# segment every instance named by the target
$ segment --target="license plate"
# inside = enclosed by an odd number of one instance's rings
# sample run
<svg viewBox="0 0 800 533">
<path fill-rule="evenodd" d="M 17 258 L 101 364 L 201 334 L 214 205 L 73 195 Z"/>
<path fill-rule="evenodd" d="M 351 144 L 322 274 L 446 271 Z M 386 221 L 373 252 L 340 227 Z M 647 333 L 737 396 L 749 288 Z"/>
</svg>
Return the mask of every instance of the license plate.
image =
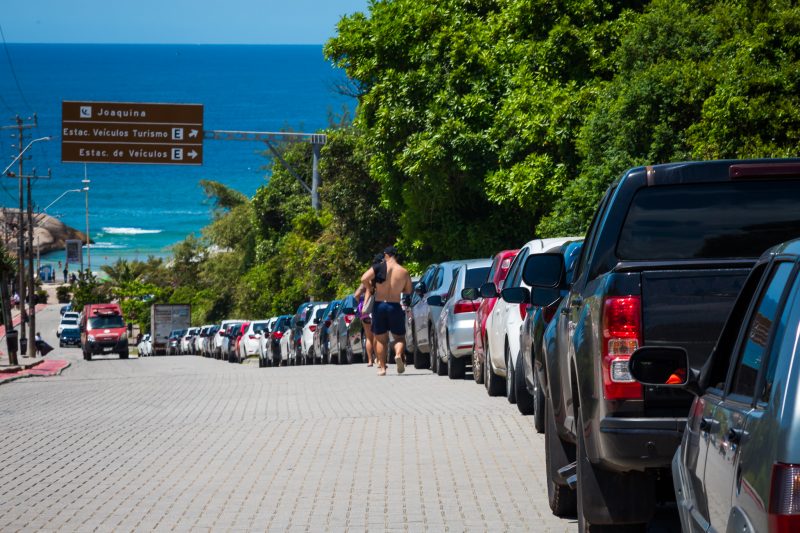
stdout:
<svg viewBox="0 0 800 533">
<path fill-rule="evenodd" d="M 111 352 L 113 348 L 111 347 L 104 347 L 103 350 L 104 354 L 105 353 Z"/>
</svg>

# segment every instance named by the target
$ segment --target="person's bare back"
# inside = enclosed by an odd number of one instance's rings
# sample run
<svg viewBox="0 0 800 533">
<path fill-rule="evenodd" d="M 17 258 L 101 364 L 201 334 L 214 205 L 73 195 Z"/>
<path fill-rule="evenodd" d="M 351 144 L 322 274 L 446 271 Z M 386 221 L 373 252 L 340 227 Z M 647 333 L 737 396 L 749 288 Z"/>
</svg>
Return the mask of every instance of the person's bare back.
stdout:
<svg viewBox="0 0 800 533">
<path fill-rule="evenodd" d="M 375 290 L 375 300 L 396 303 L 400 303 L 402 293 L 410 294 L 412 289 L 412 285 L 410 276 L 407 270 L 392 258 L 386 262 L 386 280 L 382 283 L 377 283 Z"/>
</svg>

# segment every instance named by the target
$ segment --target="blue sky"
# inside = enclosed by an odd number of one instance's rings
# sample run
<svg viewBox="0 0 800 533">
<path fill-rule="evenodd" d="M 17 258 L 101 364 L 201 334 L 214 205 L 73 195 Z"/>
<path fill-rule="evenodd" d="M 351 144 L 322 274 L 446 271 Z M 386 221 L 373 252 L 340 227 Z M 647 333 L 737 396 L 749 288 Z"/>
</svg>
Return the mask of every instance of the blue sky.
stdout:
<svg viewBox="0 0 800 533">
<path fill-rule="evenodd" d="M 335 34 L 335 26 L 342 15 L 367 10 L 369 0 L 17 0 L 1 0 L 0 21 L 7 42 L 42 43 L 181 43 L 204 44 L 321 44 Z"/>
</svg>

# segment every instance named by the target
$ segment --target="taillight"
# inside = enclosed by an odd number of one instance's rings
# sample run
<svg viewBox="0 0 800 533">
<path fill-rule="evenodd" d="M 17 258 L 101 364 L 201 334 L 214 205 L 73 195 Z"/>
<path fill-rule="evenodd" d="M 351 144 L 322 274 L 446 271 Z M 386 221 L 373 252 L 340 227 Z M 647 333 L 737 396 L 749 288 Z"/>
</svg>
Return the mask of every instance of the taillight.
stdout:
<svg viewBox="0 0 800 533">
<path fill-rule="evenodd" d="M 770 533 L 784 533 L 800 531 L 800 465 L 791 464 L 775 463 L 772 468 L 771 487 L 769 503 L 769 516 L 768 520 Z"/>
<path fill-rule="evenodd" d="M 476 312 L 479 306 L 479 302 L 461 299 L 457 301 L 454 307 L 454 314 L 469 313 Z"/>
<path fill-rule="evenodd" d="M 312 333 L 316 331 L 317 326 L 313 324 L 311 325 L 309 325 L 309 329 Z"/>
<path fill-rule="evenodd" d="M 272 337 L 276 339 L 280 339 L 283 337 L 283 333 L 281 331 L 277 331 L 272 333 Z"/>
<path fill-rule="evenodd" d="M 519 310 L 521 319 L 524 320 L 527 312 L 527 304 L 519 304 Z"/>
<path fill-rule="evenodd" d="M 603 309 L 603 343 L 602 347 L 603 357 L 602 361 L 604 388 L 604 398 L 610 400 L 633 399 L 639 399 L 643 397 L 642 386 L 631 375 L 629 371 L 629 359 L 631 355 L 642 343 L 641 322 L 641 298 L 637 296 L 613 296 L 605 299 Z"/>
<path fill-rule="evenodd" d="M 345 315 L 344 316 L 344 320 L 346 325 L 349 326 L 350 324 L 353 320 L 355 316 L 354 314 L 347 314 Z"/>
<path fill-rule="evenodd" d="M 257 337 L 256 336 L 251 334 L 252 335 L 248 335 L 249 339 L 251 340 L 255 340 Z"/>
<path fill-rule="evenodd" d="M 331 320 L 325 320 L 324 324 L 325 324 L 326 327 L 329 327 L 331 324 L 332 323 Z"/>
</svg>

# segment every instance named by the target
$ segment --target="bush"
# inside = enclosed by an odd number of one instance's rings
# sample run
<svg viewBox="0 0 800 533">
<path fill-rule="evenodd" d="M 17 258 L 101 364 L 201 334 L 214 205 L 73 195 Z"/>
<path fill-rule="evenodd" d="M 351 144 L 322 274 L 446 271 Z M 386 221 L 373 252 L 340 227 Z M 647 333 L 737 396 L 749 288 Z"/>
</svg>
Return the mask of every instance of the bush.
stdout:
<svg viewBox="0 0 800 533">
<path fill-rule="evenodd" d="M 65 304 L 70 302 L 71 300 L 70 287 L 65 285 L 57 287 L 56 291 L 57 301 Z"/>
<path fill-rule="evenodd" d="M 38 304 L 46 304 L 48 300 L 48 294 L 46 290 L 40 288 L 35 291 L 37 300 L 36 300 Z"/>
</svg>

